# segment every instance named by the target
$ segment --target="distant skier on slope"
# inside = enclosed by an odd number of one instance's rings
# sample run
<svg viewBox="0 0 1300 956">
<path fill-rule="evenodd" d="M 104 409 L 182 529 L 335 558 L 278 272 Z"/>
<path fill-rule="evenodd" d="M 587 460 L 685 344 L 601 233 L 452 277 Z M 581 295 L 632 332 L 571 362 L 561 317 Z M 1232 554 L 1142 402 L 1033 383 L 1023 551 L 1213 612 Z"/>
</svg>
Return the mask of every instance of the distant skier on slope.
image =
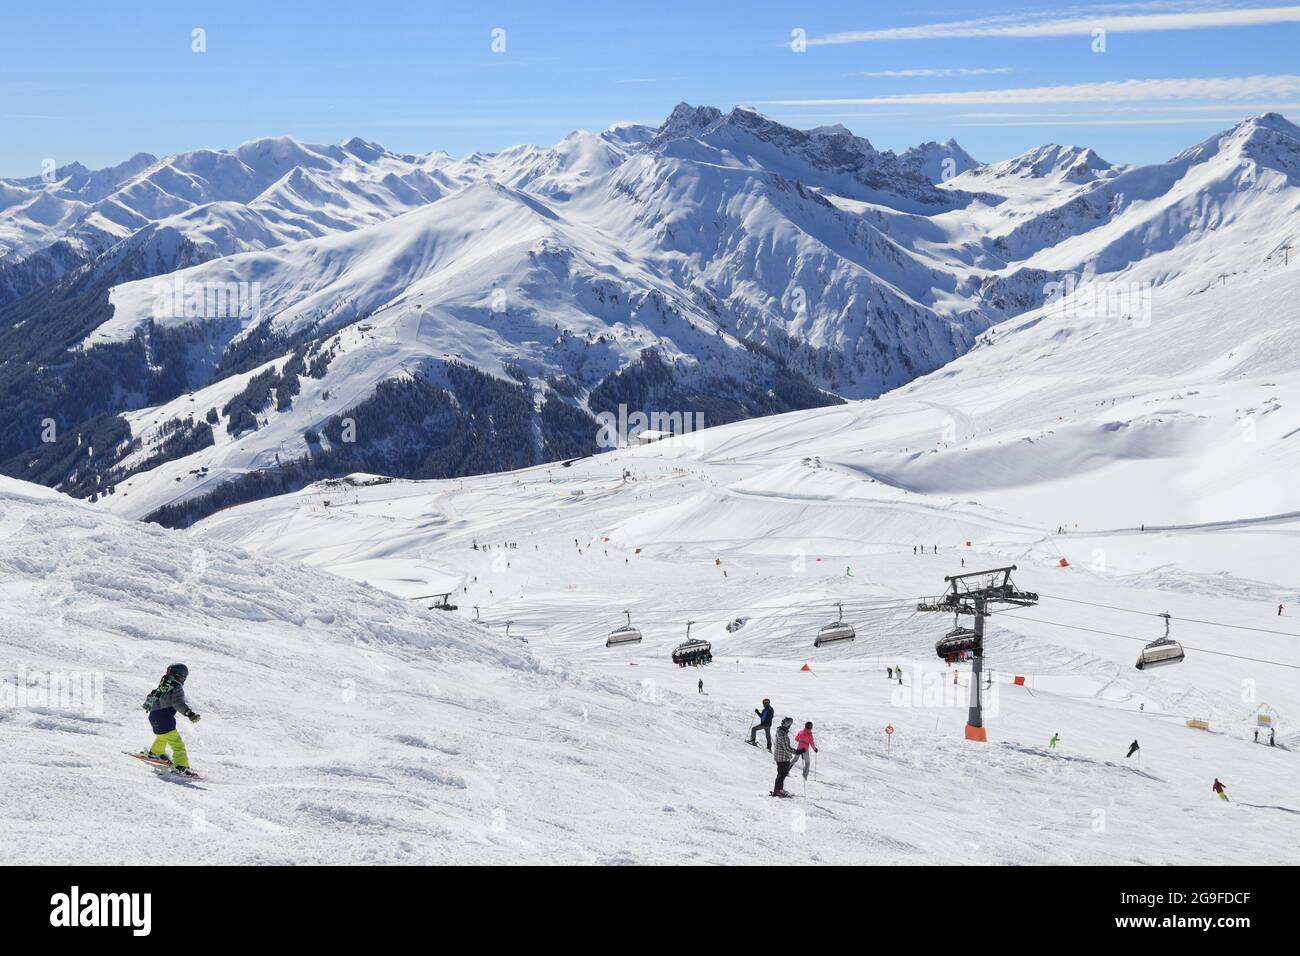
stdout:
<svg viewBox="0 0 1300 956">
<path fill-rule="evenodd" d="M 201 717 L 188 706 L 183 687 L 188 675 L 188 667 L 183 664 L 173 664 L 168 667 L 157 688 L 148 695 L 143 705 L 156 736 L 152 745 L 145 755 L 150 759 L 171 764 L 176 772 L 187 775 L 192 775 L 184 742 L 176 729 L 176 715 L 178 711 L 188 717 L 191 722 L 197 722 Z M 166 751 L 169 745 L 172 751 L 171 758 L 167 757 Z"/>
<path fill-rule="evenodd" d="M 803 728 L 796 734 L 795 739 L 797 745 L 796 752 L 796 759 L 801 757 L 803 762 L 802 771 L 803 779 L 807 779 L 809 775 L 811 759 L 807 751 L 819 752 L 815 744 L 812 722 L 806 722 Z"/>
<path fill-rule="evenodd" d="M 1212 790 L 1218 794 L 1225 802 L 1230 802 L 1224 785 L 1216 777 L 1212 786 Z"/>
<path fill-rule="evenodd" d="M 751 728 L 751 734 L 748 743 L 757 747 L 756 737 L 757 731 L 762 729 L 766 737 L 768 750 L 772 751 L 772 744 L 771 725 L 774 718 L 774 712 L 769 699 L 764 698 L 762 702 L 762 709 L 753 711 L 759 718 L 759 723 Z"/>
<path fill-rule="evenodd" d="M 1284 607 L 1283 603 L 1278 605 L 1278 610 L 1277 612 L 1278 616 L 1282 616 L 1283 612 L 1283 607 Z"/>
<path fill-rule="evenodd" d="M 703 682 L 702 678 L 698 680 L 697 687 L 697 691 L 699 694 L 703 694 Z"/>
<path fill-rule="evenodd" d="M 1049 742 L 1050 749 L 1056 749 L 1057 745 L 1059 741 L 1059 733 L 1054 733 Z"/>
<path fill-rule="evenodd" d="M 1132 757 L 1134 753 L 1139 751 L 1140 749 L 1137 739 L 1135 739 L 1131 744 L 1126 754 L 1126 758 Z"/>
<path fill-rule="evenodd" d="M 893 681 L 894 669 L 892 666 L 887 666 L 887 675 L 889 680 Z"/>
<path fill-rule="evenodd" d="M 771 796 L 786 797 L 792 796 L 784 790 L 784 783 L 790 770 L 794 757 L 794 752 L 789 739 L 789 731 L 793 721 L 793 717 L 784 717 L 778 729 L 776 736 L 776 748 L 774 754 L 777 770 L 777 775 Z"/>
<path fill-rule="evenodd" d="M 1275 729 L 1270 726 L 1269 735 L 1269 746 L 1271 747 L 1275 746 Z"/>
</svg>

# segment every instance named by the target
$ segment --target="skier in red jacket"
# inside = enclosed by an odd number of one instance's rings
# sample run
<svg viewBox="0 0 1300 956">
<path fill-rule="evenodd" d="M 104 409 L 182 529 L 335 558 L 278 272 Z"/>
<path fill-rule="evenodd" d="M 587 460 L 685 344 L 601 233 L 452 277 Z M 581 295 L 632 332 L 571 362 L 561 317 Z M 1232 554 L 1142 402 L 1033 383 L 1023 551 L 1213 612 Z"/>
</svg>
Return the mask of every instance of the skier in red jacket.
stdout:
<svg viewBox="0 0 1300 956">
<path fill-rule="evenodd" d="M 1216 777 L 1212 786 L 1212 790 L 1218 794 L 1225 802 L 1229 801 L 1224 785 Z"/>
</svg>

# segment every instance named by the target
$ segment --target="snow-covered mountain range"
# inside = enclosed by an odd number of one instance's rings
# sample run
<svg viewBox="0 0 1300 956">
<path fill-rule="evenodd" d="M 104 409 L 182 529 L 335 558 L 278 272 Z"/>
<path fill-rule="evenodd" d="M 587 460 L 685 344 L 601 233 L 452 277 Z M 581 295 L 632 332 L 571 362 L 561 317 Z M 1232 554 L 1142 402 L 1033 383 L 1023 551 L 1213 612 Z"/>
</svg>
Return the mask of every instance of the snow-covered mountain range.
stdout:
<svg viewBox="0 0 1300 956">
<path fill-rule="evenodd" d="M 324 148 L 281 139 L 131 162 L 95 175 L 72 166 L 44 179 L 0 181 L 0 240 L 8 249 L 0 280 L 0 382 L 9 412 L 0 439 L 6 472 L 94 498 L 131 517 L 173 506 L 169 520 L 183 524 L 219 507 L 355 470 L 434 478 L 529 464 L 596 451 L 594 414 L 624 405 L 641 411 L 702 412 L 708 424 L 876 396 L 953 361 L 999 322 L 1047 308 L 1120 314 L 1139 321 L 1153 288 L 1185 296 L 1271 268 L 1293 237 L 1300 194 L 1300 130 L 1276 113 L 1254 117 L 1154 167 L 1115 167 L 1085 148 L 1048 146 L 996 165 L 979 165 L 952 140 L 893 155 L 838 126 L 796 131 L 748 110 L 681 105 L 657 129 L 628 125 L 485 156 L 397 155 L 358 140 Z M 41 442 L 46 421 L 56 422 L 59 440 Z"/>
</svg>

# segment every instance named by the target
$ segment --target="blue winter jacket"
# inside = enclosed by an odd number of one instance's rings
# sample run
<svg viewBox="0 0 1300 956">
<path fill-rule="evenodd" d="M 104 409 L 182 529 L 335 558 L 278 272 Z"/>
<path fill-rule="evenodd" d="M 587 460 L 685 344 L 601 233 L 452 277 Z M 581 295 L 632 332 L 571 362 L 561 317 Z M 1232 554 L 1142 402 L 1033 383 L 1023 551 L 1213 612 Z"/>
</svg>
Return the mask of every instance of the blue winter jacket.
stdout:
<svg viewBox="0 0 1300 956">
<path fill-rule="evenodd" d="M 774 711 L 771 705 L 767 705 L 759 713 L 761 725 L 770 725 L 774 718 Z"/>
</svg>

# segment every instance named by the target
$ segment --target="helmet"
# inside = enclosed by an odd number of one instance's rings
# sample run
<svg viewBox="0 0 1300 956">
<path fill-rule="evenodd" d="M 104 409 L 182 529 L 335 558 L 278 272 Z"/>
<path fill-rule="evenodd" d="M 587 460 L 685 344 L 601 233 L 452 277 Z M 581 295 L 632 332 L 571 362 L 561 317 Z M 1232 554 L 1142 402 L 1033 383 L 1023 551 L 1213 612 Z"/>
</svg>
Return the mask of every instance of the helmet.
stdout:
<svg viewBox="0 0 1300 956">
<path fill-rule="evenodd" d="M 810 730 L 814 728 L 812 722 L 806 722 L 805 724 L 805 728 Z"/>
<path fill-rule="evenodd" d="M 784 727 L 790 727 L 793 723 L 793 718 L 788 716 L 782 719 L 781 726 Z"/>
<path fill-rule="evenodd" d="M 175 676 L 180 683 L 184 683 L 188 675 L 188 668 L 185 664 L 176 663 L 168 666 L 166 670 L 166 676 Z"/>
</svg>

